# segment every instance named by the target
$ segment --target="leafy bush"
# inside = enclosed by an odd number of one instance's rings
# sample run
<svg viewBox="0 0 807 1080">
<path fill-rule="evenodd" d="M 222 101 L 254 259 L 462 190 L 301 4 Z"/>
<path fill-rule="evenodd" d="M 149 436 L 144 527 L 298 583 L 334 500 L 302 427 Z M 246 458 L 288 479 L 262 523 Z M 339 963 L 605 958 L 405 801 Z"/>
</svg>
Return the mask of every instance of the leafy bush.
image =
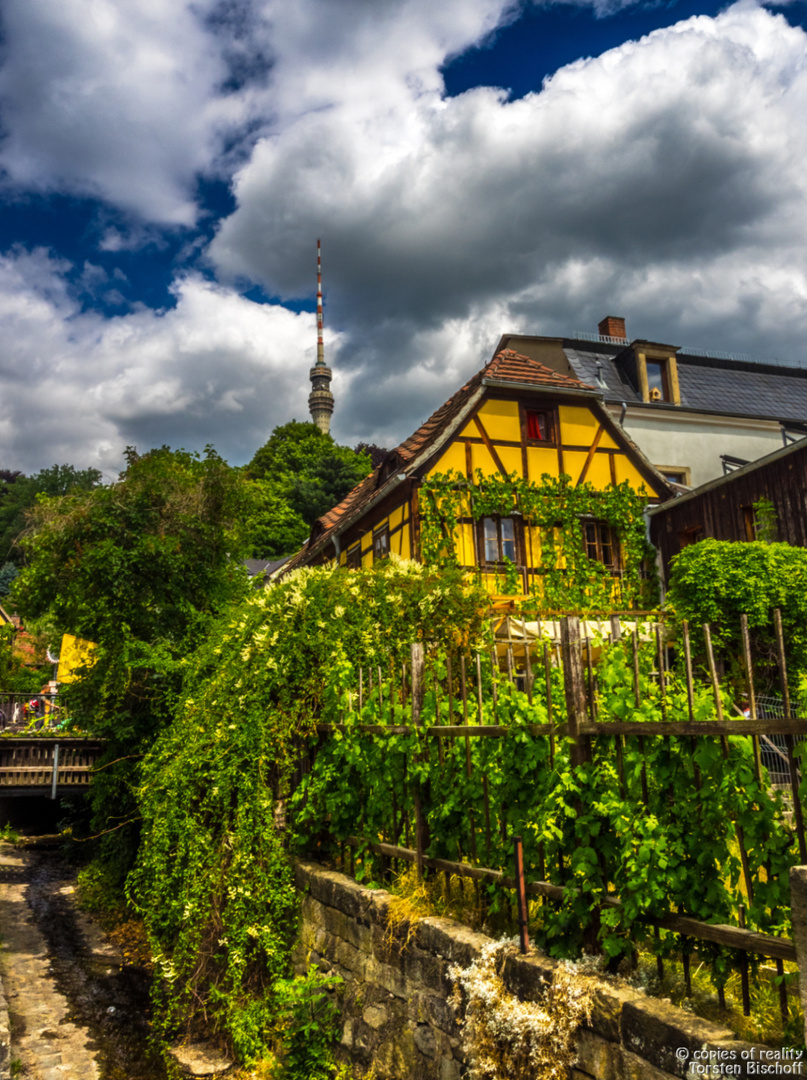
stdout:
<svg viewBox="0 0 807 1080">
<path fill-rule="evenodd" d="M 706 539 L 683 550 L 672 562 L 668 599 L 679 618 L 689 620 L 697 630 L 702 623 L 711 623 L 714 645 L 735 656 L 741 655 L 740 616 L 745 613 L 754 639 L 754 652 L 772 662 L 775 655 L 773 610 L 780 608 L 789 665 L 798 670 L 807 670 L 807 550 L 782 543 L 752 542 L 739 543 Z"/>
<path fill-rule="evenodd" d="M 277 799 L 285 795 L 303 737 L 310 734 L 321 708 L 334 708 L 358 661 L 408 658 L 411 641 L 427 639 L 446 645 L 480 632 L 485 609 L 484 596 L 458 572 L 440 575 L 394 558 L 371 570 L 351 572 L 330 568 L 299 570 L 279 585 L 251 596 L 212 632 L 209 639 L 186 664 L 184 687 L 171 724 L 144 759 L 138 798 L 142 821 L 142 845 L 127 891 L 146 922 L 161 981 L 159 1011 L 166 1031 L 186 1020 L 191 1028 L 203 1018 L 213 1023 L 245 1061 L 256 1060 L 271 1051 L 277 1016 L 292 1007 L 293 992 L 286 982 L 296 922 L 296 906 L 290 866 L 273 819 Z"/>
</svg>

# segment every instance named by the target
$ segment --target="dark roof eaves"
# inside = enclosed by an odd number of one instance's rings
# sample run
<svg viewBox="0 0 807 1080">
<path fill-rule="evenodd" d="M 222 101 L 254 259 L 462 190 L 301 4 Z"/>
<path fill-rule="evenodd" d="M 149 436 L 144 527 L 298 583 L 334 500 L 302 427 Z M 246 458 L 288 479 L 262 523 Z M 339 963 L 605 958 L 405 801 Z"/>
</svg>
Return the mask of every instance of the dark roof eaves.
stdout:
<svg viewBox="0 0 807 1080">
<path fill-rule="evenodd" d="M 602 391 L 594 389 L 586 389 L 549 383 L 543 384 L 528 382 L 523 382 L 510 379 L 500 379 L 492 378 L 484 378 L 481 386 L 502 389 L 524 390 L 572 396 L 599 399 L 603 397 Z"/>
</svg>

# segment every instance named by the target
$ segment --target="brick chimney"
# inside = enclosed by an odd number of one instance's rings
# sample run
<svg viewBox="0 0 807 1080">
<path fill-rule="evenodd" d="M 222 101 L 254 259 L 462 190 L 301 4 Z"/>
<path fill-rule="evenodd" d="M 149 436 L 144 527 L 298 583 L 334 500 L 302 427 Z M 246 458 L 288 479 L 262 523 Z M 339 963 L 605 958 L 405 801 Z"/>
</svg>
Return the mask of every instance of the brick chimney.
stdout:
<svg viewBox="0 0 807 1080">
<path fill-rule="evenodd" d="M 607 316 L 598 323 L 598 332 L 601 337 L 611 337 L 627 341 L 625 321 L 624 317 L 611 316 Z"/>
</svg>

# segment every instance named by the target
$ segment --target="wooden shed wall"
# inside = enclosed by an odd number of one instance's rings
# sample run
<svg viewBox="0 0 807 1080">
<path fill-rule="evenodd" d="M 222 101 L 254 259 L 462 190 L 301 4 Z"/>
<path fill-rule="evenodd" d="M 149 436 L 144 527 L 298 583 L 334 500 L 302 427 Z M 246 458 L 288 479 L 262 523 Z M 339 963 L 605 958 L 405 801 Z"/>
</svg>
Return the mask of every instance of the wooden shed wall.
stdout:
<svg viewBox="0 0 807 1080">
<path fill-rule="evenodd" d="M 665 585 L 668 579 L 670 560 L 681 551 L 681 535 L 692 529 L 702 528 L 704 537 L 730 541 L 743 541 L 747 540 L 744 510 L 762 498 L 768 499 L 776 509 L 778 516 L 778 539 L 796 546 L 807 547 L 807 440 L 793 452 L 747 473 L 734 474 L 713 488 L 669 506 L 651 517 L 650 535 L 661 556 Z"/>
</svg>

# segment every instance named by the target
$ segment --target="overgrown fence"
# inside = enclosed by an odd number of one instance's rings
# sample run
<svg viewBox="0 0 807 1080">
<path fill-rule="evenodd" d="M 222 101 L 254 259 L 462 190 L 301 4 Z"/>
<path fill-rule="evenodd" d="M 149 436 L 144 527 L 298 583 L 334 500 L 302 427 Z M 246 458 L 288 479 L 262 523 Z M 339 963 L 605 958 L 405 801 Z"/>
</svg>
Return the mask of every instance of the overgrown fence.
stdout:
<svg viewBox="0 0 807 1080">
<path fill-rule="evenodd" d="M 748 622 L 741 623 L 744 698 L 720 685 L 709 625 L 699 627 L 695 646 L 687 623 L 671 631 L 663 622 L 611 620 L 608 635 L 585 637 L 575 616 L 561 618 L 559 643 L 535 634 L 500 642 L 490 653 L 440 652 L 416 643 L 409 664 L 346 666 L 325 699 L 315 738 L 305 750 L 289 807 L 306 844 L 347 854 L 356 876 L 381 878 L 399 863 L 413 863 L 419 876 L 443 872 L 449 893 L 454 876 L 480 883 L 490 912 L 509 910 L 515 890 L 523 948 L 529 923 L 544 947 L 558 956 L 579 949 L 602 951 L 615 963 L 642 943 L 655 953 L 660 976 L 666 958 L 680 957 L 689 995 L 692 953 L 708 963 L 722 1003 L 729 973 L 739 969 L 744 1011 L 749 1015 L 751 978 L 761 956 L 775 961 L 783 1020 L 789 1013 L 785 969 L 797 960 L 790 934 L 789 868 L 807 862 L 797 739 L 807 734 L 807 720 L 793 714 L 781 617 L 774 614 L 780 716 L 758 709 Z M 790 787 L 788 800 L 772 782 L 762 752 L 775 744 Z"/>
</svg>

